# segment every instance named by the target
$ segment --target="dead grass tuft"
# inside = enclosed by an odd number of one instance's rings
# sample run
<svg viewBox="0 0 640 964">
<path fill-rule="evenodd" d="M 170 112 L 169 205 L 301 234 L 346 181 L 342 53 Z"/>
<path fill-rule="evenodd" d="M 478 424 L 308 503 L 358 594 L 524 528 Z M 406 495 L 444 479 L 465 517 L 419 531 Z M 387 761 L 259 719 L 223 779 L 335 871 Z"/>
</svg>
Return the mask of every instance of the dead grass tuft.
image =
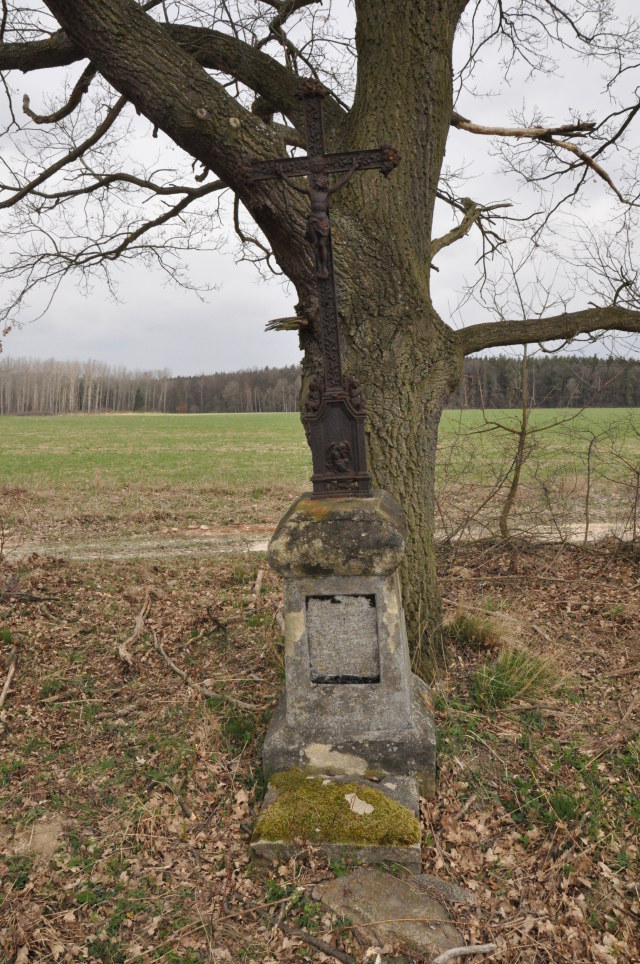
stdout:
<svg viewBox="0 0 640 964">
<path fill-rule="evenodd" d="M 557 667 L 547 658 L 530 653 L 522 649 L 510 648 L 505 650 L 492 662 L 481 665 L 471 678 L 471 694 L 476 705 L 486 709 L 506 706 L 515 700 L 528 701 L 553 695 L 563 683 Z"/>
</svg>

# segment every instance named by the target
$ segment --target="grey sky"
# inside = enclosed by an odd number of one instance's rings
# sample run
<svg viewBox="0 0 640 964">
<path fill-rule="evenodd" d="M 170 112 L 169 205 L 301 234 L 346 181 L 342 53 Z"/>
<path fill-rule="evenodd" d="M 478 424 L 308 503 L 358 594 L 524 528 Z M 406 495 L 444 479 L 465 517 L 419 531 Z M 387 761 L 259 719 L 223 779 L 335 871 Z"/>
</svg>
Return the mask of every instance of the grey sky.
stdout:
<svg viewBox="0 0 640 964">
<path fill-rule="evenodd" d="M 4 350 L 11 356 L 95 359 L 136 369 L 169 369 L 176 374 L 289 364 L 300 359 L 296 334 L 263 332 L 268 319 L 292 314 L 296 299 L 293 287 L 284 287 L 276 280 L 262 281 L 251 264 L 234 264 L 232 237 L 225 252 L 193 254 L 191 264 L 195 277 L 214 281 L 220 286 L 202 302 L 194 294 L 167 286 L 164 274 L 133 265 L 120 271 L 119 303 L 112 301 L 104 285 L 96 284 L 89 297 L 83 297 L 68 280 L 43 317 L 9 334 Z M 484 65 L 480 83 L 487 96 L 478 101 L 464 96 L 457 108 L 480 123 L 509 124 L 509 111 L 518 110 L 524 102 L 538 106 L 551 122 L 563 123 L 570 119 L 572 107 L 582 114 L 599 101 L 600 78 L 586 63 L 569 60 L 562 76 L 529 80 L 520 72 L 507 87 L 494 56 Z M 464 162 L 469 180 L 463 192 L 485 203 L 510 198 L 520 204 L 526 198 L 512 179 L 494 173 L 496 160 L 490 157 L 490 140 L 452 130 L 446 161 L 456 167 Z M 437 261 L 440 271 L 432 277 L 434 300 L 444 319 L 450 321 L 460 297 L 464 276 L 472 273 L 477 250 L 477 237 L 473 236 L 442 252 Z M 599 181 L 586 192 L 584 215 L 588 221 L 602 213 L 606 219 L 615 206 L 605 185 Z M 474 304 L 452 320 L 457 325 L 492 318 Z M 16 81 L 37 100 L 38 80 L 29 74 Z M 345 0 L 333 4 L 345 28 L 352 15 Z M 637 15 L 637 0 L 618 0 L 619 11 Z M 440 233 L 450 226 L 443 215 L 435 233 Z M 635 131 L 636 142 L 640 142 L 640 130 Z"/>
</svg>

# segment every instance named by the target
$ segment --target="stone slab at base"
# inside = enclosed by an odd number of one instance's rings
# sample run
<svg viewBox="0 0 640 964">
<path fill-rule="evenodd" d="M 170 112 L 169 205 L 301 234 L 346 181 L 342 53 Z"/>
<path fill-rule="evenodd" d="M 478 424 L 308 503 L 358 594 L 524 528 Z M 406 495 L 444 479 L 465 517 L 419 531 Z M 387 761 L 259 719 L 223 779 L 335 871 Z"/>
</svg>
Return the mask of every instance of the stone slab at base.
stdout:
<svg viewBox="0 0 640 964">
<path fill-rule="evenodd" d="M 343 863 L 350 867 L 359 865 L 374 866 L 386 864 L 405 868 L 413 873 L 419 873 L 421 868 L 421 848 L 419 844 L 398 846 L 355 846 L 351 844 L 324 844 L 313 845 L 332 863 Z M 287 843 L 283 841 L 256 840 L 251 842 L 251 851 L 257 859 L 272 864 L 284 863 L 301 850 L 300 844 Z"/>
<path fill-rule="evenodd" d="M 297 766 L 311 772 L 371 779 L 389 774 L 399 777 L 417 778 L 420 795 L 431 799 L 435 794 L 435 733 L 431 692 L 424 682 L 412 674 L 411 681 L 411 726 L 401 730 L 391 731 L 388 736 L 365 739 L 332 739 L 330 732 L 324 733 L 320 719 L 312 729 L 289 726 L 286 717 L 286 690 L 282 695 L 270 721 L 263 749 L 263 768 L 268 777 L 273 773 Z"/>
<path fill-rule="evenodd" d="M 368 943 L 382 945 L 386 943 L 400 944 L 411 955 L 410 960 L 429 960 L 447 950 L 465 945 L 464 936 L 452 922 L 445 904 L 429 896 L 421 885 L 421 877 L 408 875 L 400 878 L 389 872 L 380 872 L 367 868 L 361 868 L 340 878 L 318 883 L 312 892 L 313 900 L 319 900 L 336 915 L 347 917 L 359 925 L 358 934 Z"/>
<path fill-rule="evenodd" d="M 330 775 L 295 768 L 287 772 L 277 774 L 270 783 L 253 835 L 250 849 L 256 858 L 270 862 L 282 862 L 310 844 L 329 859 L 351 866 L 387 863 L 402 866 L 415 873 L 419 873 L 421 862 L 418 788 L 415 779 L 381 774 L 376 782 L 351 775 Z"/>
</svg>

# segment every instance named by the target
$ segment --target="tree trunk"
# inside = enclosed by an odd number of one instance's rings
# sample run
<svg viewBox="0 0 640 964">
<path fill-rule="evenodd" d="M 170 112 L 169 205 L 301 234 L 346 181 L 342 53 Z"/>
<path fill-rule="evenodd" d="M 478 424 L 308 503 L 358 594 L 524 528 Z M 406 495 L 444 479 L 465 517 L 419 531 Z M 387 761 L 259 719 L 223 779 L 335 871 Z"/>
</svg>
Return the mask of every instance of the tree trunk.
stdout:
<svg viewBox="0 0 640 964">
<path fill-rule="evenodd" d="M 366 429 L 369 465 L 375 487 L 389 491 L 403 508 L 407 523 L 407 555 L 402 575 L 409 640 L 413 650 L 440 628 L 441 608 L 436 575 L 434 544 L 434 492 L 437 437 L 440 415 L 449 393 L 458 385 L 462 370 L 462 353 L 451 331 L 441 321 L 421 290 L 412 281 L 413 265 L 404 266 L 396 262 L 385 241 L 374 244 L 373 239 L 385 236 L 369 224 L 366 230 L 356 230 L 342 212 L 333 219 L 335 234 L 334 246 L 341 321 L 341 347 L 345 374 L 355 376 L 361 384 L 368 414 Z M 300 338 L 305 349 L 303 395 L 310 375 L 321 370 L 321 358 L 311 324 L 311 334 L 304 329 Z M 301 300 L 302 315 L 314 321 L 315 293 L 312 288 Z M 393 263 L 392 271 L 381 268 Z"/>
</svg>

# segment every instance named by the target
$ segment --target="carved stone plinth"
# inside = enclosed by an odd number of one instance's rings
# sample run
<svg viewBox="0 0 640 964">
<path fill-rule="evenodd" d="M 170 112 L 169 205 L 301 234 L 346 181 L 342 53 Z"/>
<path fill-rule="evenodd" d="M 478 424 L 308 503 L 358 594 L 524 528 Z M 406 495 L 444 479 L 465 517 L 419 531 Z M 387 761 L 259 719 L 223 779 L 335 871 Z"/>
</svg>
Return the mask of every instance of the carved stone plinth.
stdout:
<svg viewBox="0 0 640 964">
<path fill-rule="evenodd" d="M 389 788 L 401 784 L 407 789 L 402 806 L 417 813 L 418 790 L 427 797 L 435 793 L 435 742 L 432 699 L 427 685 L 411 673 L 398 570 L 406 549 L 402 511 L 387 493 L 377 491 L 367 497 L 318 499 L 305 494 L 294 504 L 282 520 L 269 545 L 269 562 L 285 576 L 285 655 L 286 687 L 270 723 L 263 750 L 263 765 L 267 774 L 302 771 L 311 779 L 319 775 L 331 780 L 351 778 L 391 796 Z M 380 841 L 369 841 L 372 861 L 380 850 Z M 415 844 L 407 854 L 407 863 L 415 863 Z M 265 840 L 260 840 L 260 853 L 265 854 Z M 360 845 L 357 859 L 364 859 Z"/>
</svg>

